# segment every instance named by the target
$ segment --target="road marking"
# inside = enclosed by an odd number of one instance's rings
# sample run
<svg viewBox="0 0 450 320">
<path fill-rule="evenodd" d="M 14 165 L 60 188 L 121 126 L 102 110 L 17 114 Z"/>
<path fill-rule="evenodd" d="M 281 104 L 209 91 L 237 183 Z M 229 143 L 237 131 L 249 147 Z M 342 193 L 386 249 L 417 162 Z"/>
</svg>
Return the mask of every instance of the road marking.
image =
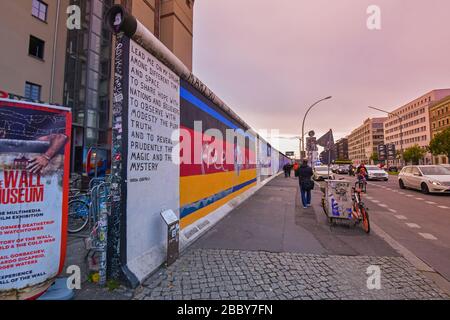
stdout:
<svg viewBox="0 0 450 320">
<path fill-rule="evenodd" d="M 450 209 L 450 207 L 444 206 L 438 206 L 439 208 L 444 209 Z"/>
<path fill-rule="evenodd" d="M 403 192 L 399 192 L 399 194 L 404 195 L 406 194 Z"/>
<path fill-rule="evenodd" d="M 384 231 L 377 225 L 375 223 L 371 223 L 371 227 L 376 234 L 386 241 L 392 247 L 403 256 L 417 269 L 421 271 L 430 272 L 435 272 L 434 270 L 410 251 L 389 235 Z"/>
<path fill-rule="evenodd" d="M 421 201 L 425 199 L 422 198 L 416 198 L 414 199 Z"/>
<path fill-rule="evenodd" d="M 437 238 L 431 234 L 427 233 L 419 233 L 419 235 L 420 235 L 424 238 L 428 240 L 437 240 Z"/>
<path fill-rule="evenodd" d="M 380 203 L 380 201 L 378 200 L 371 200 L 371 202 L 376 203 Z"/>
<path fill-rule="evenodd" d="M 406 223 L 407 226 L 411 228 L 416 228 L 420 229 L 421 227 L 418 225 L 414 223 Z"/>
<path fill-rule="evenodd" d="M 368 196 L 366 196 L 367 199 L 372 200 L 373 198 L 374 197 Z"/>
<path fill-rule="evenodd" d="M 389 211 L 393 213 L 397 213 L 397 210 L 393 209 L 388 209 Z"/>
<path fill-rule="evenodd" d="M 377 204 L 381 207 L 387 208 L 388 206 L 384 204 Z"/>
<path fill-rule="evenodd" d="M 406 217 L 402 215 L 395 215 L 396 218 L 400 220 L 407 220 L 407 217 Z"/>
<path fill-rule="evenodd" d="M 413 197 L 413 195 L 407 195 L 407 197 Z"/>
<path fill-rule="evenodd" d="M 434 205 L 437 204 L 436 202 L 428 201 L 425 202 L 428 204 Z"/>
</svg>

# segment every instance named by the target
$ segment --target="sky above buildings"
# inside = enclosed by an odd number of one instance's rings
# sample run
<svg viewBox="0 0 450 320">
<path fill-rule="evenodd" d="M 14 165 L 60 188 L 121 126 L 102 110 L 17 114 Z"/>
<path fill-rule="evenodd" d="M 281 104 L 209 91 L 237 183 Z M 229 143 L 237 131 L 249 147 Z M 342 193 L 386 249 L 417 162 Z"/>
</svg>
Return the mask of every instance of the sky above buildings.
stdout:
<svg viewBox="0 0 450 320">
<path fill-rule="evenodd" d="M 332 94 L 333 98 L 313 108 L 306 121 L 305 130 L 314 129 L 319 137 L 332 127 L 336 139 L 345 136 L 369 117 L 378 117 L 383 115 L 366 107 L 370 105 L 389 110 L 402 105 L 433 89 L 450 88 L 450 32 L 448 16 L 450 9 L 450 0 L 342 0 L 338 1 L 326 0 L 196 0 L 194 15 L 194 73 L 249 124 L 256 129 L 278 129 L 283 136 L 300 135 L 302 118 L 307 108 L 317 100 Z M 371 5 L 377 5 L 381 10 L 381 30 L 368 30 L 367 25 L 367 8 Z M 281 151 L 298 150 L 298 140 L 280 140 Z"/>
</svg>

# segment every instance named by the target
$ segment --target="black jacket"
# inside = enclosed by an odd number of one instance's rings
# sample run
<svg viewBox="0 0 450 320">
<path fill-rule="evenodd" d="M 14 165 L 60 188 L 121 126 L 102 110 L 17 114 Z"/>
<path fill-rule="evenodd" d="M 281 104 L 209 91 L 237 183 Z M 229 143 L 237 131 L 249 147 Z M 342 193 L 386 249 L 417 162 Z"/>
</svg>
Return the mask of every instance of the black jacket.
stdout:
<svg viewBox="0 0 450 320">
<path fill-rule="evenodd" d="M 312 179 L 311 178 L 313 175 L 313 171 L 311 167 L 307 165 L 301 165 L 299 168 L 298 173 L 299 171 L 299 183 L 302 183 L 303 181 L 307 181 Z"/>
</svg>

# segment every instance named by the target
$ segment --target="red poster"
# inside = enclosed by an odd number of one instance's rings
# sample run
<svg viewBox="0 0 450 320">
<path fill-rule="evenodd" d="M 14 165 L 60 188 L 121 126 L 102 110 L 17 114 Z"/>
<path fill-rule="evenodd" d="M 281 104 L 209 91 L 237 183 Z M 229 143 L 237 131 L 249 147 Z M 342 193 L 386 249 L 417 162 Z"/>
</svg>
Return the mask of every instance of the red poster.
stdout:
<svg viewBox="0 0 450 320">
<path fill-rule="evenodd" d="M 71 114 L 69 109 L 54 106 L 0 99 L 0 299 L 24 299 L 33 297 L 45 291 L 62 269 L 64 264 L 66 245 L 70 153 Z"/>
</svg>

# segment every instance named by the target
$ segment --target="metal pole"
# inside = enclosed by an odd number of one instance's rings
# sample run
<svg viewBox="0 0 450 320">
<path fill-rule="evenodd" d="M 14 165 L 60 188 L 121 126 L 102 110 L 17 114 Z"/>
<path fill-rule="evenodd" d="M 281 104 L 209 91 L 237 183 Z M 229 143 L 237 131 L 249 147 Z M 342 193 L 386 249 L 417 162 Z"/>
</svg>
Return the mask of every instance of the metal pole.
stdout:
<svg viewBox="0 0 450 320">
<path fill-rule="evenodd" d="M 319 100 L 310 106 L 304 116 L 302 123 L 302 129 L 301 144 L 302 148 L 300 154 L 300 158 L 303 159 L 303 156 L 305 151 L 304 144 L 305 144 L 304 137 L 304 126 L 306 118 L 311 109 L 316 105 L 321 102 L 332 98 L 332 96 L 329 96 L 320 100 Z"/>
</svg>

